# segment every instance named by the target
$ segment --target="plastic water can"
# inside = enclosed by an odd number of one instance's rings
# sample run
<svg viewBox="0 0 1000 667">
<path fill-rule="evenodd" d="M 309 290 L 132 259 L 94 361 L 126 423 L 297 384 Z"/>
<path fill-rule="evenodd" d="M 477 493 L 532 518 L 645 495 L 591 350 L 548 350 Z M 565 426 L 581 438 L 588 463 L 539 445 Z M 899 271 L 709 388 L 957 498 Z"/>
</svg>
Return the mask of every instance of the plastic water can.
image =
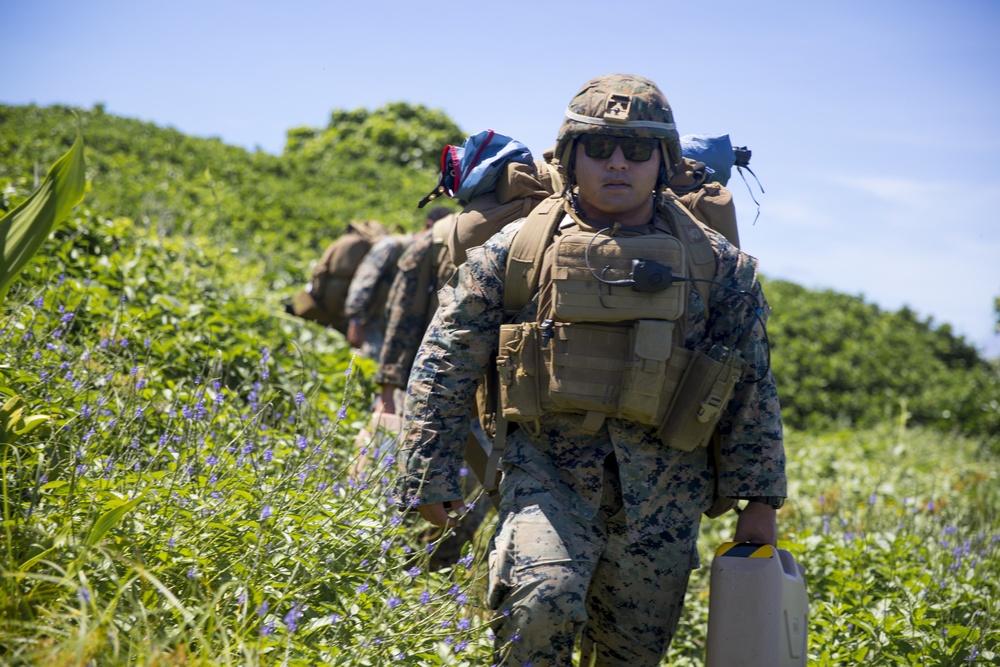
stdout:
<svg viewBox="0 0 1000 667">
<path fill-rule="evenodd" d="M 804 577 L 805 570 L 788 551 L 771 546 L 729 542 L 717 548 L 711 570 L 708 631 L 706 646 L 706 667 L 805 667 L 807 658 L 808 599 Z"/>
</svg>

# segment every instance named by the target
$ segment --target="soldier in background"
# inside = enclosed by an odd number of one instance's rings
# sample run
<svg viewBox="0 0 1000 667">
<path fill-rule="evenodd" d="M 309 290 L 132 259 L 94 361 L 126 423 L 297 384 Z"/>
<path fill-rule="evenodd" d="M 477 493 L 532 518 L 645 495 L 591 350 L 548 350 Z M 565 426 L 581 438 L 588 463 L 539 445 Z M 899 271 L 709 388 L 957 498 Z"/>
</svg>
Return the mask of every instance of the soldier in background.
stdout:
<svg viewBox="0 0 1000 667">
<path fill-rule="evenodd" d="M 384 339 L 389 292 L 397 271 L 397 264 L 402 254 L 414 239 L 415 234 L 393 234 L 385 237 L 375 243 L 358 266 L 349 286 L 344 306 L 344 312 L 348 322 L 346 336 L 350 344 L 372 360 L 379 361 Z M 433 223 L 451 212 L 447 207 L 436 207 L 426 214 L 424 229 L 428 229 Z"/>
<path fill-rule="evenodd" d="M 464 512 L 460 482 L 470 405 L 481 374 L 502 364 L 503 413 L 519 423 L 505 443 L 498 526 L 490 548 L 487 604 L 495 611 L 496 663 L 508 665 L 570 665 L 574 644 L 582 632 L 585 657 L 601 665 L 657 666 L 667 649 L 679 619 L 690 571 L 699 565 L 696 544 L 700 518 L 718 496 L 748 500 L 738 520 L 735 541 L 777 542 L 776 511 L 786 492 L 781 416 L 763 329 L 769 311 L 756 276 L 756 261 L 696 222 L 662 190 L 681 159 L 679 138 L 668 102 L 652 81 L 627 74 L 592 79 L 571 101 L 557 139 L 556 156 L 566 184 L 561 201 L 541 205 L 520 225 L 510 225 L 480 248 L 473 248 L 453 281 L 440 292 L 440 306 L 424 338 L 410 374 L 399 460 L 405 471 L 399 489 L 402 502 L 436 525 L 454 525 Z M 517 237 L 537 225 L 543 210 L 558 217 L 538 271 L 538 288 L 513 318 L 504 310 L 505 291 L 513 291 L 507 258 Z M 667 291 L 644 291 L 652 280 L 635 274 L 651 267 L 646 254 L 661 250 L 677 260 L 652 275 Z M 697 262 L 714 267 L 710 285 L 687 282 Z M 632 255 L 632 274 L 611 270 L 616 248 Z M 721 436 L 717 464 L 706 447 L 705 428 Z M 693 406 L 692 414 L 673 409 L 673 396 Z M 633 308 L 616 320 L 612 310 L 625 302 Z M 703 368 L 724 369 L 706 383 Z M 647 382 L 638 388 L 634 378 L 642 373 Z"/>
</svg>

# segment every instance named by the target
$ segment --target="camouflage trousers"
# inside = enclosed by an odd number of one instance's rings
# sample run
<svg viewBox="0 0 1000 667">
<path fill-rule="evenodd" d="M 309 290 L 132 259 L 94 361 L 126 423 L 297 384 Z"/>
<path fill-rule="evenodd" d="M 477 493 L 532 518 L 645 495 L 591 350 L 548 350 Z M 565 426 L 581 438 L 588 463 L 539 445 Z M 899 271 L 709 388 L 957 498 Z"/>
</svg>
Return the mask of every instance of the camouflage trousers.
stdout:
<svg viewBox="0 0 1000 667">
<path fill-rule="evenodd" d="M 681 535 L 660 534 L 629 544 L 616 466 L 611 455 L 605 468 L 603 502 L 595 518 L 587 520 L 572 514 L 571 509 L 558 503 L 544 486 L 516 467 L 505 476 L 499 523 L 490 548 L 487 602 L 497 613 L 492 626 L 495 633 L 495 661 L 498 665 L 571 666 L 574 646 L 581 638 L 583 665 L 658 666 L 677 627 L 691 570 L 697 566 L 697 522 Z"/>
<path fill-rule="evenodd" d="M 379 361 L 384 341 L 384 332 L 385 322 L 375 319 L 366 321 L 364 327 L 364 341 L 358 352 L 362 355 L 377 362 Z"/>
</svg>

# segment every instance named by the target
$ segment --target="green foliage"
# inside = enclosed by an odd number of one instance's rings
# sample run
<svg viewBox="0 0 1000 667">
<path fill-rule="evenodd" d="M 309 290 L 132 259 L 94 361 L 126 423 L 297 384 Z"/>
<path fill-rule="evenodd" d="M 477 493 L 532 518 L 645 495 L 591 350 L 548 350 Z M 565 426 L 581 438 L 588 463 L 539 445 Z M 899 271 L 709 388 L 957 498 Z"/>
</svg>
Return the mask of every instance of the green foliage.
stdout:
<svg viewBox="0 0 1000 667">
<path fill-rule="evenodd" d="M 286 147 L 286 155 L 301 155 L 308 163 L 324 160 L 346 164 L 357 161 L 368 162 L 379 165 L 391 164 L 432 171 L 439 168 L 441 151 L 446 144 L 460 144 L 464 136 L 457 126 L 442 112 L 403 103 L 391 103 L 373 112 L 362 109 L 351 111 L 335 110 L 327 127 L 323 132 L 301 127 L 290 132 Z"/>
<path fill-rule="evenodd" d="M 404 654 L 403 664 L 462 664 L 481 623 L 464 601 L 474 573 L 467 567 L 426 575 L 428 556 L 391 502 L 394 471 L 386 452 L 368 452 L 372 467 L 355 477 L 347 474 L 357 453 L 351 445 L 373 393 L 370 362 L 356 360 L 339 335 L 269 310 L 238 279 L 239 255 L 196 238 L 164 240 L 125 217 L 113 220 L 78 215 L 51 241 L 46 261 L 33 261 L 13 289 L 0 321 L 0 401 L 3 426 L 0 450 L 3 526 L 0 536 L 0 661 L 4 664 L 269 664 L 274 656 L 288 664 L 383 665 Z M 254 264 L 244 263 L 241 275 L 253 275 Z"/>
<path fill-rule="evenodd" d="M 53 165 L 40 188 L 13 210 L 0 217 L 0 305 L 2 305 L 9 283 L 44 243 L 55 224 L 66 218 L 83 197 L 86 184 L 84 172 L 85 168 L 84 150 L 82 138 L 78 136 L 71 149 Z"/>
<path fill-rule="evenodd" d="M 928 429 L 907 429 L 901 421 L 888 421 L 876 429 L 864 431 L 842 430 L 814 436 L 792 430 L 787 436 L 789 500 L 778 514 L 780 546 L 789 550 L 805 568 L 809 599 L 809 665 L 832 667 L 846 665 L 994 665 L 1000 656 L 1000 586 L 995 575 L 1000 563 L 1000 461 L 996 455 L 984 454 L 980 442 L 959 437 L 947 437 Z M 668 656 L 671 665 L 689 667 L 703 664 L 704 631 L 707 626 L 711 554 L 718 545 L 731 539 L 736 518 L 730 514 L 719 520 L 703 522 L 699 546 L 704 567 L 693 574 L 679 633 Z"/>
<path fill-rule="evenodd" d="M 765 290 L 774 312 L 769 323 L 773 368 L 782 402 L 784 420 L 793 427 L 809 429 L 828 428 L 842 423 L 870 428 L 902 410 L 911 423 L 932 426 L 942 430 L 995 437 L 1000 431 L 1000 374 L 996 366 L 982 360 L 975 348 L 953 334 L 948 324 L 935 328 L 927 321 L 921 321 L 907 308 L 887 313 L 859 298 L 828 291 L 815 292 L 785 281 L 768 281 Z"/>
<path fill-rule="evenodd" d="M 287 290 L 305 281 L 309 265 L 352 219 L 373 219 L 408 229 L 420 227 L 424 216 L 415 205 L 437 182 L 438 156 L 444 144 L 461 140 L 462 132 L 441 113 L 396 102 L 373 112 L 335 112 L 328 130 L 294 130 L 289 133 L 289 148 L 281 157 L 225 145 L 216 139 L 196 138 L 140 121 L 107 115 L 101 109 L 77 110 L 88 145 L 88 179 L 94 186 L 86 198 L 89 209 L 132 219 L 155 230 L 161 236 L 201 234 L 220 242 L 253 249 L 266 263 L 264 290 Z M 76 133 L 75 119 L 67 107 L 0 106 L 0 190 L 8 201 L 28 193 L 41 167 L 50 164 L 69 148 Z M 316 136 L 314 141 L 301 141 L 302 136 Z"/>
</svg>

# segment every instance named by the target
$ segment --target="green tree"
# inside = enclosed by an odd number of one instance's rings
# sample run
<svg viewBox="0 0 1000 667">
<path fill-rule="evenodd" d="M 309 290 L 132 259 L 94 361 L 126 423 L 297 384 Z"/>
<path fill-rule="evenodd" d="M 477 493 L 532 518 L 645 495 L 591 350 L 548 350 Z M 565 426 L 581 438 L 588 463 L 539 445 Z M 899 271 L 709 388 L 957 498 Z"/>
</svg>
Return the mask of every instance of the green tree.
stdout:
<svg viewBox="0 0 1000 667">
<path fill-rule="evenodd" d="M 995 331 L 1000 334 L 1000 296 L 996 296 L 994 303 L 994 308 L 996 320 Z"/>
<path fill-rule="evenodd" d="M 767 295 L 774 312 L 769 322 L 773 369 L 779 386 L 785 419 L 793 427 L 815 429 L 840 424 L 872 426 L 904 411 L 911 422 L 977 434 L 1000 434 L 1000 380 L 995 369 L 980 357 L 975 347 L 953 332 L 949 324 L 933 327 L 931 320 L 921 320 L 908 307 L 890 313 L 859 298 L 830 291 L 815 291 L 784 281 L 767 281 Z"/>
</svg>

